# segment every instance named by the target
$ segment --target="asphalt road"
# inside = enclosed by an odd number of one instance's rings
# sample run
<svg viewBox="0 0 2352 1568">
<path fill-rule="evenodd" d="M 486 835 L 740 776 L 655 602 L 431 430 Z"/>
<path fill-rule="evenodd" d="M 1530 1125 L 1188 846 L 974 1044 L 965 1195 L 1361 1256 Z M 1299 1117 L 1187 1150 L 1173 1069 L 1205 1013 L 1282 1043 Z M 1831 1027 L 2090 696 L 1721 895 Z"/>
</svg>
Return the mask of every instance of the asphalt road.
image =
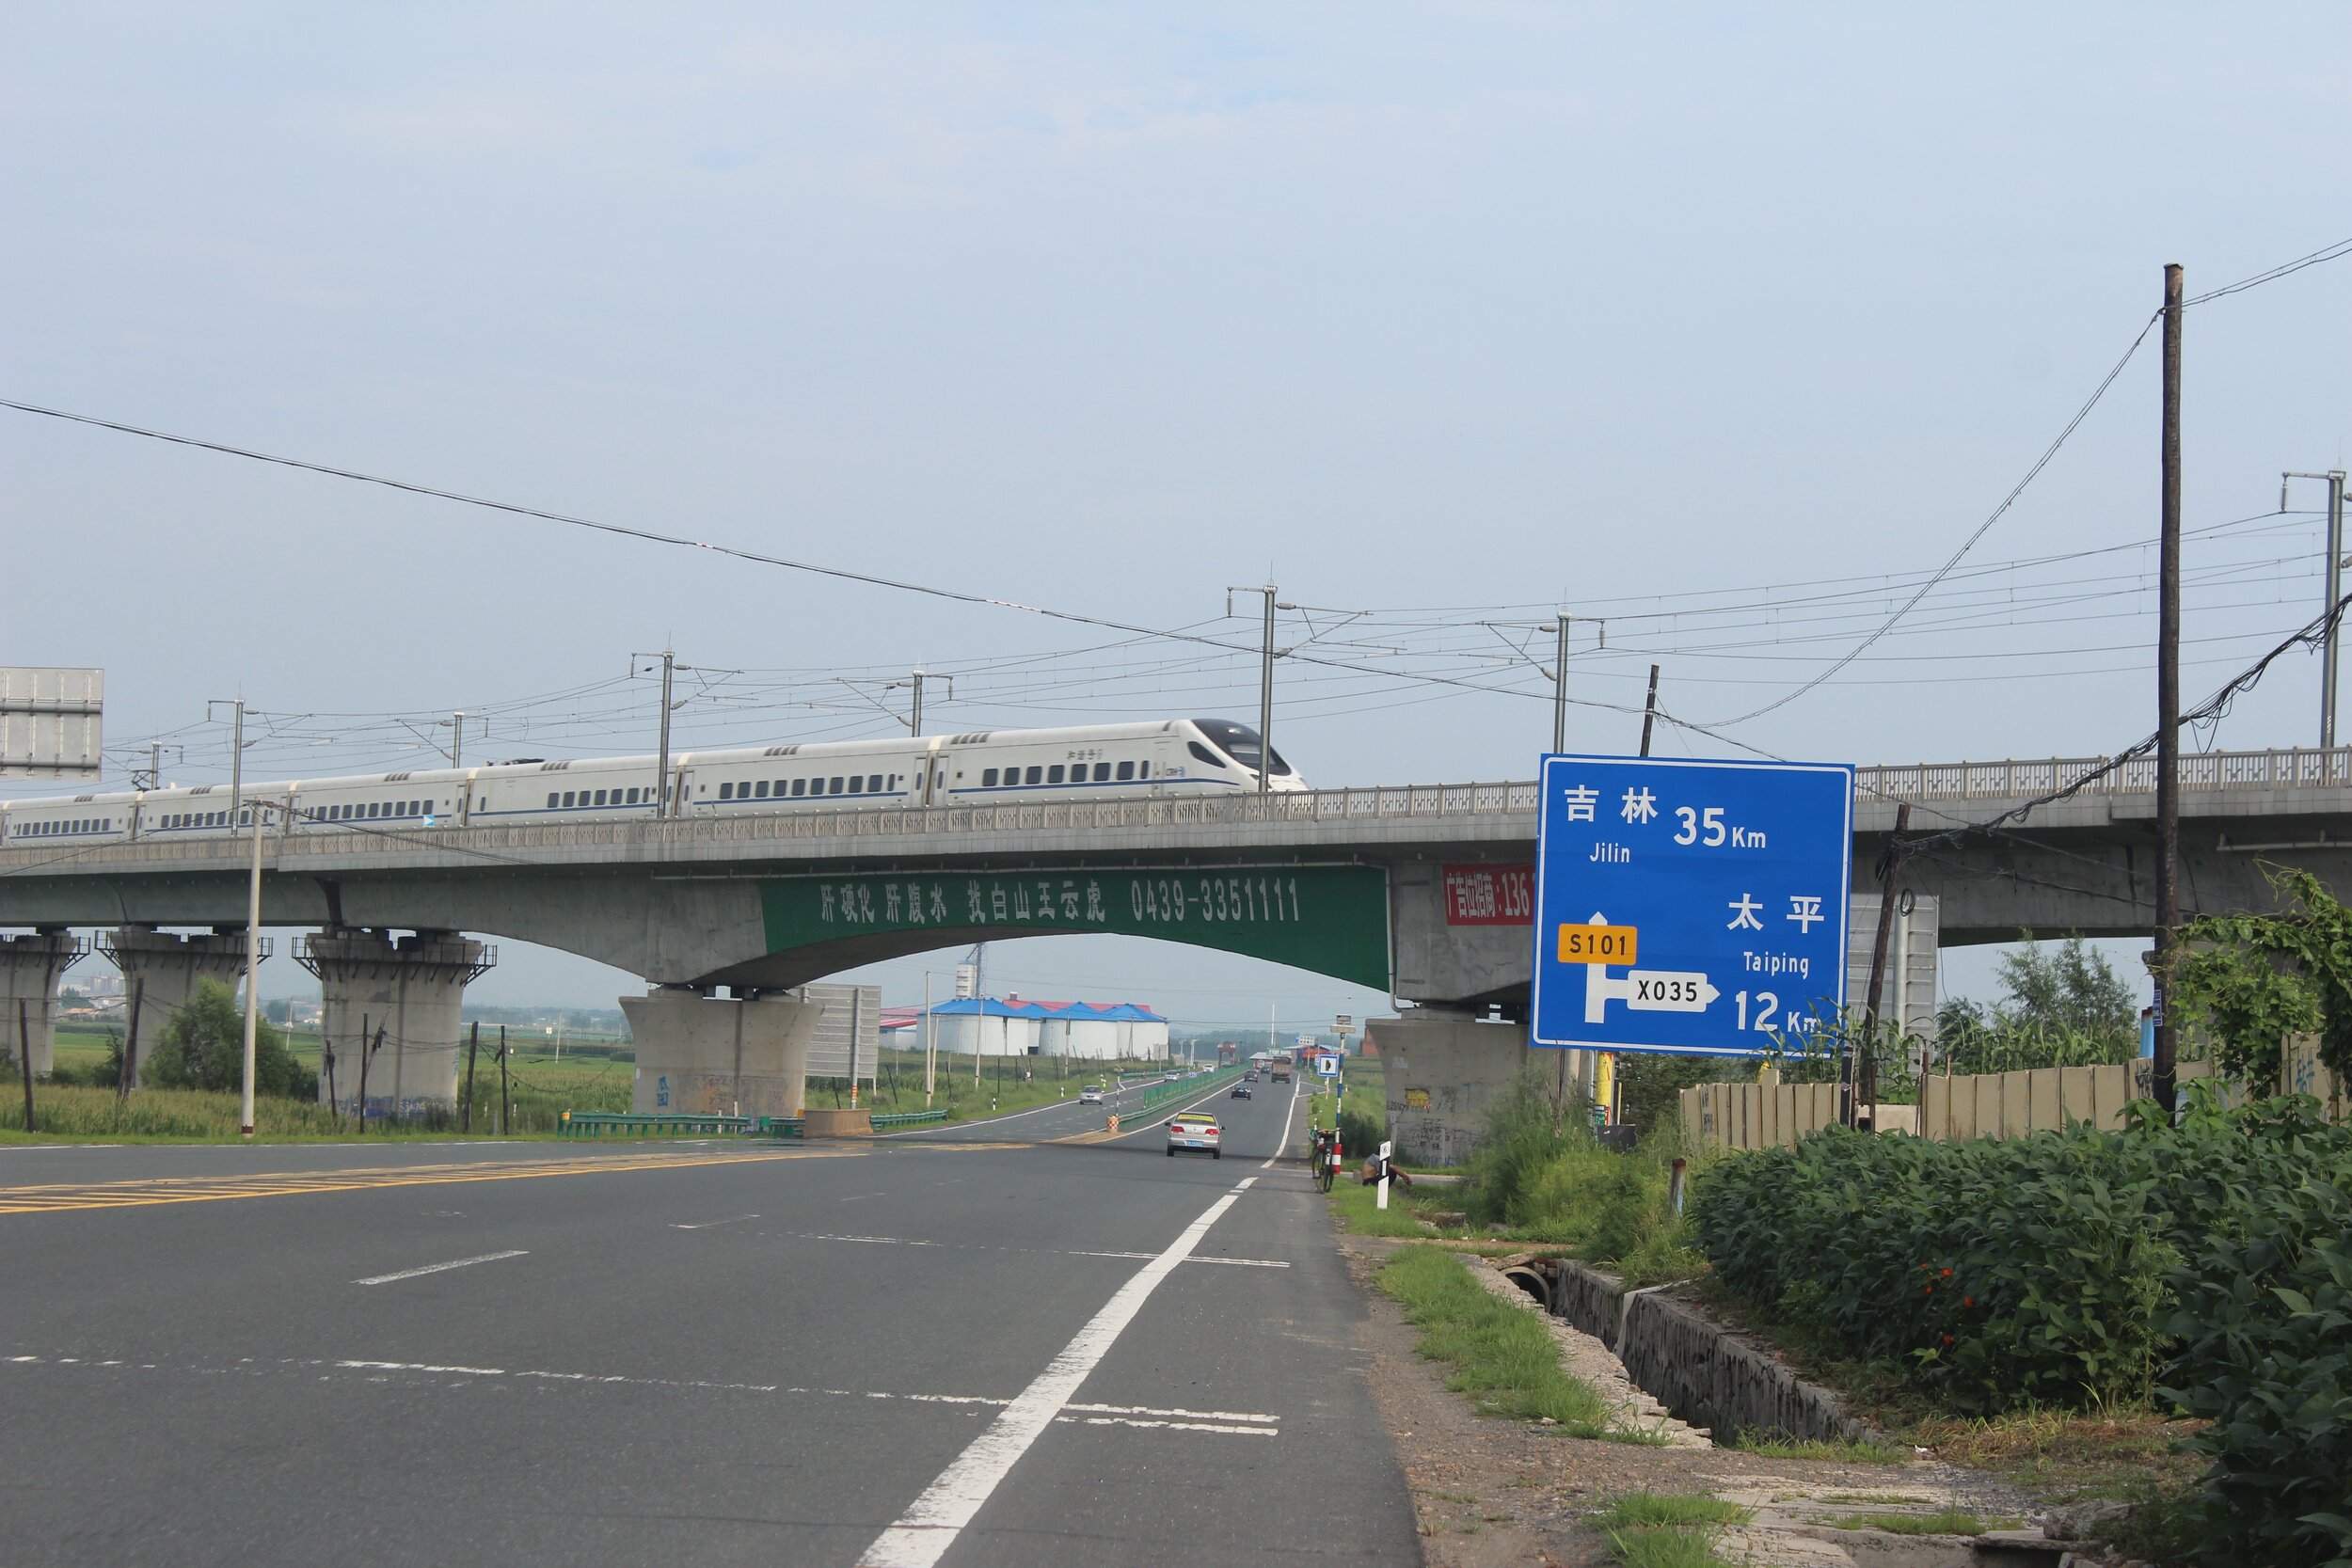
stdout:
<svg viewBox="0 0 2352 1568">
<path fill-rule="evenodd" d="M 11 1563 L 1111 1564 L 1422 1560 L 1395 1454 L 1355 1372 L 1357 1302 L 1301 1164 L 1268 1164 L 1294 1100 L 1218 1095 L 1226 1158 L 1164 1157 L 1158 1127 L 1091 1144 L 931 1139 L 741 1151 L 718 1143 L 591 1149 L 520 1144 L 0 1150 L 0 1560 Z"/>
</svg>

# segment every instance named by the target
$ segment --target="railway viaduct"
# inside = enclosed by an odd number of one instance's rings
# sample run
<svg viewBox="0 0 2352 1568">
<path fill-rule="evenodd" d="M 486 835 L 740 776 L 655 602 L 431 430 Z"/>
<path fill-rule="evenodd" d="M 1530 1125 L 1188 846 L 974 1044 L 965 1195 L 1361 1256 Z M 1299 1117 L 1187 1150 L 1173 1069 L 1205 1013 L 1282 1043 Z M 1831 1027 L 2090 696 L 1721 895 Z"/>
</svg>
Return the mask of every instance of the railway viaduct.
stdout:
<svg viewBox="0 0 2352 1568">
<path fill-rule="evenodd" d="M 1406 1015 L 1381 1035 L 1433 1081 L 1457 1086 L 1506 1079 L 1522 1054 L 1533 936 L 1525 874 L 1534 855 L 1534 784 L 1399 785 L 1200 800 L 1143 800 L 794 813 L 718 820 L 576 823 L 262 836 L 262 926 L 305 928 L 294 954 L 323 982 L 328 1045 L 342 1054 L 358 1044 L 362 1017 L 391 1025 L 388 1093 L 399 1103 L 447 1101 L 453 1090 L 459 994 L 495 955 L 469 932 L 553 945 L 644 975 L 652 993 L 627 1000 L 641 1067 L 739 1099 L 795 1101 L 816 1006 L 785 994 L 803 984 L 874 960 L 1003 938 L 1089 932 L 1138 935 L 1249 954 L 1387 991 Z M 27 932 L 0 939 L 0 1008 L 26 999 L 36 1070 L 45 1070 L 57 977 L 83 949 L 72 930 L 91 927 L 148 999 L 146 1035 L 203 974 L 230 977 L 242 963 L 250 841 L 0 848 L 0 927 Z M 2013 940 L 2024 930 L 2141 936 L 2153 923 L 2153 768 L 2136 761 L 1994 832 L 1936 843 L 1904 866 L 1911 911 L 1899 938 L 1900 1015 L 1915 1027 L 1932 1013 L 1937 946 Z M 2339 887 L 2352 872 L 2352 750 L 2214 753 L 2184 761 L 2184 908 L 2191 912 L 2271 908 L 2270 865 L 2305 867 Z M 1856 932 L 1874 928 L 1872 867 L 1906 800 L 1913 839 L 1991 819 L 2090 775 L 2104 758 L 1862 768 L 1855 809 Z"/>
</svg>

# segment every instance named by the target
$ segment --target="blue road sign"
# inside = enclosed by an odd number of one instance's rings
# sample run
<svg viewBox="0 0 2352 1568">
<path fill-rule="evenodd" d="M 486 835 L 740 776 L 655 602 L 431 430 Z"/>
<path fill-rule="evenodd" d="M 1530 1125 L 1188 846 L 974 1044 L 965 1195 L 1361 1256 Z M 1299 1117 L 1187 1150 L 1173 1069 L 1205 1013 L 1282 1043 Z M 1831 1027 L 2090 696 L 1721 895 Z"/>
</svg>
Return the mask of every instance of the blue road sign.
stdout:
<svg viewBox="0 0 2352 1568">
<path fill-rule="evenodd" d="M 1545 1047 L 1758 1056 L 1803 1046 L 1804 1037 L 1838 1019 L 1845 1003 L 1853 773 L 1850 766 L 1549 755 L 1543 758 L 1535 903 L 1532 1043 Z"/>
</svg>

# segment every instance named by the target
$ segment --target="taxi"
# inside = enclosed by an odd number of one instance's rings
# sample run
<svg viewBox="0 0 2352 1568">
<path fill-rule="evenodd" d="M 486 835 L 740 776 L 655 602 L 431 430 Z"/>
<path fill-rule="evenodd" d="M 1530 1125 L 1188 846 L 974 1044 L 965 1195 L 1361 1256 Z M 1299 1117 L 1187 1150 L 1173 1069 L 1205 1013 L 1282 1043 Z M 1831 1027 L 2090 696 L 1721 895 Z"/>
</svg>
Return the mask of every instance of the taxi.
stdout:
<svg viewBox="0 0 2352 1568">
<path fill-rule="evenodd" d="M 1221 1129 L 1215 1117 L 1196 1113 L 1186 1113 L 1170 1118 L 1168 1124 L 1167 1155 L 1171 1158 L 1181 1151 L 1209 1153 L 1213 1158 L 1221 1159 Z"/>
</svg>

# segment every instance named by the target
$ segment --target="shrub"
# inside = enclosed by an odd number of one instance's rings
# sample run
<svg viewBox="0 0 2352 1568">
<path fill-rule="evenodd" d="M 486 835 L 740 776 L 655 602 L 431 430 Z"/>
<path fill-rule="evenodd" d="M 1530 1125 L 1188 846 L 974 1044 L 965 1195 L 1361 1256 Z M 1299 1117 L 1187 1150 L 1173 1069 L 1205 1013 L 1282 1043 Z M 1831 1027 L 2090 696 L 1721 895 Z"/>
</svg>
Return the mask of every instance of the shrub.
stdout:
<svg viewBox="0 0 2352 1568">
<path fill-rule="evenodd" d="M 141 1065 L 142 1081 L 155 1087 L 221 1090 L 241 1089 L 243 1078 L 243 1012 L 233 993 L 223 983 L 200 980 L 194 994 L 176 1010 Z M 256 1096 L 316 1100 L 317 1074 L 290 1054 L 278 1031 L 265 1021 L 257 1020 L 254 1085 Z"/>
<path fill-rule="evenodd" d="M 1736 1293 L 1817 1322 L 1856 1353 L 1899 1359 L 1954 1407 L 1990 1412 L 2035 1402 L 2063 1406 L 2143 1397 L 2160 1375 L 2163 1394 L 2184 1412 L 2211 1422 L 2188 1443 L 2213 1461 L 2204 1483 L 2204 1556 L 2213 1562 L 2303 1568 L 2352 1559 L 2352 1131 L 2325 1125 L 2310 1099 L 2275 1100 L 2230 1112 L 2202 1083 L 2191 1085 L 2178 1123 L 2143 1102 L 2121 1133 L 2077 1128 L 2017 1140 L 1940 1144 L 1828 1129 L 1789 1148 L 1733 1156 L 1694 1188 L 1692 1218 L 1702 1252 Z"/>
<path fill-rule="evenodd" d="M 2177 1168 L 2176 1186 L 2195 1195 L 2179 1240 L 2182 1258 L 2170 1279 L 2174 1302 L 2164 1324 L 2181 1345 L 2165 1391 L 2183 1411 L 2212 1422 L 2187 1445 L 2214 1462 L 2205 1481 L 2207 1554 L 2215 1562 L 2261 1562 L 2289 1568 L 2352 1560 L 2352 1133 L 2320 1123 L 2309 1100 L 2276 1101 L 2230 1117 L 2200 1098 L 2176 1134 L 2143 1137 Z"/>
<path fill-rule="evenodd" d="M 2153 1320 L 2174 1253 L 2161 1234 L 2154 1174 L 2128 1167 L 2121 1139 L 2081 1128 L 2021 1140 L 1935 1143 L 1829 1128 L 1790 1148 L 1757 1151 L 1723 1162 L 1695 1185 L 1691 1212 L 1699 1249 L 1733 1291 L 1815 1321 L 1860 1354 L 1898 1359 L 1959 1409 L 1990 1412 L 2030 1402 L 2142 1398 L 2149 1390 L 2162 1345 Z"/>
</svg>

